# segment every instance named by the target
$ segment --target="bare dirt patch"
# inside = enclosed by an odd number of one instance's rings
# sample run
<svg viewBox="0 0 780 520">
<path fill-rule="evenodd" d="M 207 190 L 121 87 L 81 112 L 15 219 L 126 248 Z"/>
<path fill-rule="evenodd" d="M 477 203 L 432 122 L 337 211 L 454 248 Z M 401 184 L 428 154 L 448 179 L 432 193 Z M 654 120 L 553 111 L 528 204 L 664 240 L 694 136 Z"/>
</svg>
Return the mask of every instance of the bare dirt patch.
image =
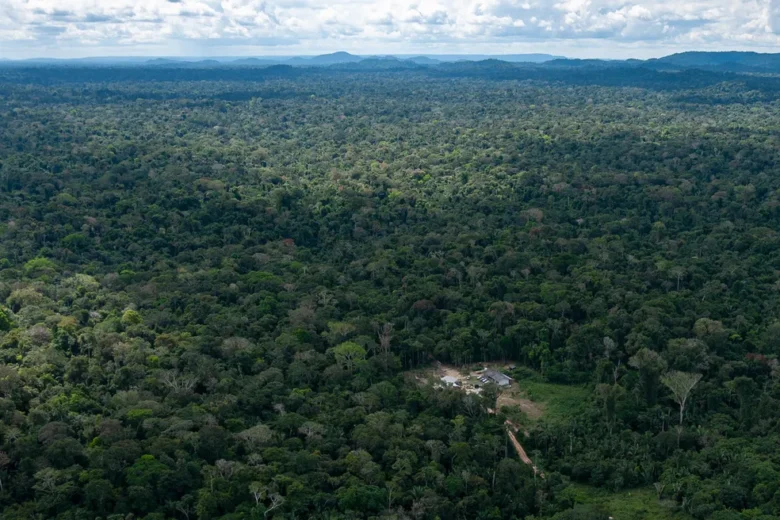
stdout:
<svg viewBox="0 0 780 520">
<path fill-rule="evenodd" d="M 480 393 L 481 389 L 477 383 L 480 371 L 472 371 L 467 368 L 459 368 L 454 366 L 442 364 L 437 362 L 436 366 L 431 375 L 431 379 L 434 384 L 437 384 L 445 377 L 453 378 L 458 384 L 459 388 L 469 394 Z"/>
<path fill-rule="evenodd" d="M 437 363 L 430 378 L 436 383 L 444 377 L 451 377 L 459 383 L 461 389 L 468 393 L 478 393 L 480 389 L 479 379 L 486 367 L 501 371 L 505 366 L 497 363 L 480 365 L 471 369 L 458 367 L 441 363 Z M 519 408 L 532 422 L 538 420 L 544 414 L 544 407 L 542 403 L 532 401 L 519 387 L 514 380 L 510 386 L 502 389 L 497 399 L 495 410 L 500 410 L 503 406 Z"/>
<path fill-rule="evenodd" d="M 512 407 L 517 407 L 533 421 L 540 419 L 544 412 L 542 404 L 529 400 L 517 387 L 514 383 L 511 388 L 502 392 L 498 397 L 496 406 L 499 411 L 503 406 Z"/>
<path fill-rule="evenodd" d="M 440 373 L 440 377 L 450 376 L 455 378 L 461 381 L 465 381 L 469 376 L 462 374 L 461 371 L 454 367 L 442 364 L 440 363 L 438 373 Z"/>
</svg>

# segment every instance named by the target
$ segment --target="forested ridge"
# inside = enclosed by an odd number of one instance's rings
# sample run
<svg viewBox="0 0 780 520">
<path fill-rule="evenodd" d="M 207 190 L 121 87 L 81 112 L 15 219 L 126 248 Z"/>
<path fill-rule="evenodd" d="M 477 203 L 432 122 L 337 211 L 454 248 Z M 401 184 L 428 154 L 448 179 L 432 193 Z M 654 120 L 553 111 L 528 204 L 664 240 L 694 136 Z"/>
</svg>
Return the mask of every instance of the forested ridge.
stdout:
<svg viewBox="0 0 780 520">
<path fill-rule="evenodd" d="M 777 359 L 780 342 L 780 109 L 778 79 L 703 72 L 535 72 L 533 77 L 506 77 L 500 64 L 451 65 L 461 72 L 306 70 L 206 71 L 17 68 L 0 71 L 0 511 L 2 519 L 358 519 L 607 519 L 609 507 L 587 500 L 588 489 L 616 493 L 649 488 L 670 518 L 769 519 L 780 517 L 780 370 Z M 545 477 L 535 476 L 507 443 L 504 420 L 522 413 L 495 408 L 497 389 L 489 386 L 479 396 L 421 383 L 415 374 L 438 362 L 459 365 L 500 362 L 516 380 L 569 386 L 588 397 L 566 415 L 529 422 L 523 445 Z"/>
</svg>

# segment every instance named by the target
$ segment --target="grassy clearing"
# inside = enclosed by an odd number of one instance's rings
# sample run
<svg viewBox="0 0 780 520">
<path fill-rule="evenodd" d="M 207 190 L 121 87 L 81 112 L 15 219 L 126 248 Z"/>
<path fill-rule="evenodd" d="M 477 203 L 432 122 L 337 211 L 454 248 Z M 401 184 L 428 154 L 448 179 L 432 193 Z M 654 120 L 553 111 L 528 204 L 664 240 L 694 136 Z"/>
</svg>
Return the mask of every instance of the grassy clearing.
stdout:
<svg viewBox="0 0 780 520">
<path fill-rule="evenodd" d="M 587 388 L 576 386 L 563 385 L 540 382 L 529 379 L 522 379 L 516 382 L 520 390 L 532 401 L 542 403 L 544 411 L 544 419 L 551 421 L 565 421 L 581 412 L 590 397 L 590 392 Z"/>
<path fill-rule="evenodd" d="M 573 485 L 576 503 L 587 504 L 598 504 L 605 508 L 615 520 L 691 520 L 691 516 L 676 510 L 674 506 L 657 500 L 654 488 L 641 488 L 614 493 L 598 488 L 582 485 Z"/>
</svg>

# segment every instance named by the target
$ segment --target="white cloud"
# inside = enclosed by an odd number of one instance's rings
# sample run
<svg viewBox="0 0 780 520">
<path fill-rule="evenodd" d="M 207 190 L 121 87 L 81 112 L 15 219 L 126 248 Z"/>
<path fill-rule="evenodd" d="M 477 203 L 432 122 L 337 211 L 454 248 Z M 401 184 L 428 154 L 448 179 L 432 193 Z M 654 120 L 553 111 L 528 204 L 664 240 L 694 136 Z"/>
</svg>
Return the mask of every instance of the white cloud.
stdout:
<svg viewBox="0 0 780 520">
<path fill-rule="evenodd" d="M 780 0 L 771 0 L 768 10 L 768 25 L 771 30 L 776 34 L 780 34 Z"/>
<path fill-rule="evenodd" d="M 165 55 L 188 54 L 281 54 L 314 53 L 343 49 L 364 53 L 401 52 L 506 52 L 549 51 L 576 55 L 657 54 L 691 48 L 750 48 L 767 51 L 780 46 L 780 0 L 345 0 L 4 0 L 0 0 L 0 57 L 24 57 L 34 55 L 156 54 Z"/>
</svg>

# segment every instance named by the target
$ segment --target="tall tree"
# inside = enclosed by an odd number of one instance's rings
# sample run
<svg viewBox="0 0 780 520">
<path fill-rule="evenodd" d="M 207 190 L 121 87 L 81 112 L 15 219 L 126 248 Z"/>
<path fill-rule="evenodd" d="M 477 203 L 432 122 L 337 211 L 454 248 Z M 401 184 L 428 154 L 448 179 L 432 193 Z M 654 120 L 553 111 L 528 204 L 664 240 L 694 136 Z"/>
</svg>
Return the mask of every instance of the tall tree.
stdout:
<svg viewBox="0 0 780 520">
<path fill-rule="evenodd" d="M 662 376 L 661 381 L 672 393 L 676 402 L 679 406 L 679 425 L 683 425 L 684 412 L 686 407 L 686 403 L 692 390 L 701 379 L 703 375 L 696 373 L 690 373 L 678 371 L 672 371 Z"/>
</svg>

